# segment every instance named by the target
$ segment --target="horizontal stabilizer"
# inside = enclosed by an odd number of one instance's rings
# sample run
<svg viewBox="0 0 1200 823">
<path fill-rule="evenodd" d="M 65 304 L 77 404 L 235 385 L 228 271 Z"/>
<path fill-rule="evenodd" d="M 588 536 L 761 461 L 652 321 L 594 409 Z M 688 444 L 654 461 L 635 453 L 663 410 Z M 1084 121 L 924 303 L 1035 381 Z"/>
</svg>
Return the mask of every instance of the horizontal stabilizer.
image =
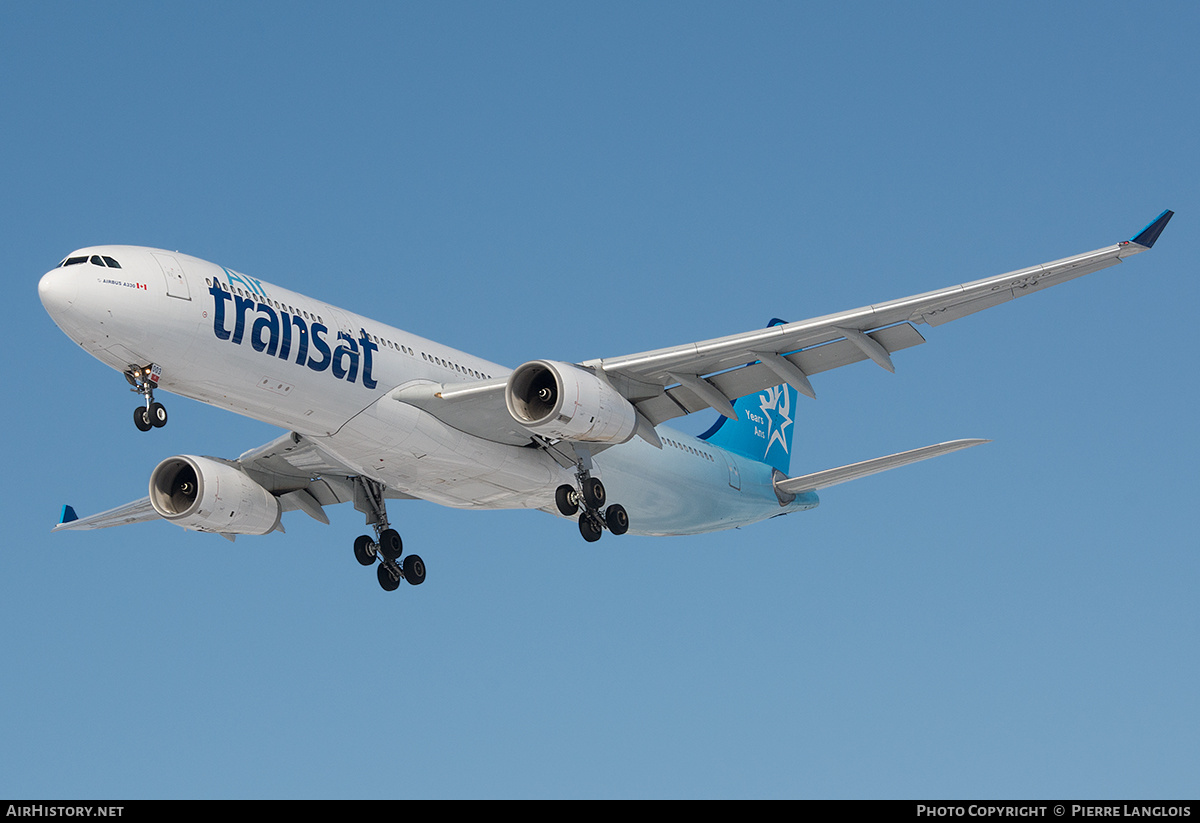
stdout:
<svg viewBox="0 0 1200 823">
<path fill-rule="evenodd" d="M 990 442 L 984 439 L 963 439 L 928 446 L 797 477 L 777 480 L 775 486 L 778 493 L 793 494 L 825 488 L 963 449 Z"/>
</svg>

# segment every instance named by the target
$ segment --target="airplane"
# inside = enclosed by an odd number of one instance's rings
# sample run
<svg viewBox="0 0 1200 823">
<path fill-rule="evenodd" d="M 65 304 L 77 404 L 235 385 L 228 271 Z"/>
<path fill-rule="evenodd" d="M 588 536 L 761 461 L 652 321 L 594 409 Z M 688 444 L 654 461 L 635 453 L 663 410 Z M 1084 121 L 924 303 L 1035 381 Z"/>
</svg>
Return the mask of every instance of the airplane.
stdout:
<svg viewBox="0 0 1200 823">
<path fill-rule="evenodd" d="M 583 539 L 593 543 L 604 534 L 683 535 L 725 530 L 817 506 L 822 489 L 991 441 L 965 438 L 789 478 L 798 396 L 816 397 L 810 376 L 865 360 L 894 373 L 893 353 L 926 342 L 916 325 L 933 327 L 1113 265 L 1153 247 L 1174 212 L 1166 210 L 1129 241 L 977 281 L 799 322 L 772 321 L 766 328 L 644 352 L 576 363 L 537 359 L 512 369 L 224 267 L 176 252 L 136 246 L 92 246 L 73 251 L 39 280 L 39 298 L 56 325 L 88 353 L 120 372 L 141 399 L 132 416 L 137 429 L 148 432 L 168 422 L 155 391 L 171 392 L 278 426 L 287 433 L 232 460 L 187 454 L 165 458 L 151 471 L 147 497 L 82 519 L 67 505 L 53 531 L 103 528 L 158 519 L 227 538 L 283 531 L 282 513 L 298 510 L 328 525 L 324 507 L 351 501 L 374 532 L 355 539 L 352 552 L 362 566 L 376 565 L 379 584 L 388 591 L 425 582 L 426 568 L 419 555 L 406 552 L 387 515 L 388 500 L 420 499 L 463 509 L 534 509 L 576 520 Z M 715 425 L 697 437 L 662 425 L 674 418 L 711 409 L 719 413 Z"/>
</svg>

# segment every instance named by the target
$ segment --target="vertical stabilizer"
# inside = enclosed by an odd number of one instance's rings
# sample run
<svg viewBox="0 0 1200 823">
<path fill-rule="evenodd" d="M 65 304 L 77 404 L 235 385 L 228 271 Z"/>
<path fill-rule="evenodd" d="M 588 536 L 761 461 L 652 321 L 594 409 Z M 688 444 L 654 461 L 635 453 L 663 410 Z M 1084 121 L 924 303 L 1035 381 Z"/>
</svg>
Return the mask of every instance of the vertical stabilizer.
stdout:
<svg viewBox="0 0 1200 823">
<path fill-rule="evenodd" d="M 798 392 L 790 385 L 784 383 L 736 400 L 733 404 L 738 420 L 732 420 L 722 416 L 700 438 L 714 445 L 755 461 L 765 463 L 786 474 L 790 473 L 790 466 Z M 774 319 L 767 326 L 781 325 L 786 321 Z"/>
</svg>

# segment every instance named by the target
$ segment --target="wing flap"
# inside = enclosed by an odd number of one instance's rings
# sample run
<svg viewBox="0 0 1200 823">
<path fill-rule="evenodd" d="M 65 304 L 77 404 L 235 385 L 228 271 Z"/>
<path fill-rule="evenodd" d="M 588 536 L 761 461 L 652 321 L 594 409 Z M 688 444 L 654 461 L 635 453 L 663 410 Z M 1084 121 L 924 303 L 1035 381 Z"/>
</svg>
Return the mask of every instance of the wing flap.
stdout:
<svg viewBox="0 0 1200 823">
<path fill-rule="evenodd" d="M 801 369 L 808 376 L 869 359 L 861 347 L 844 338 L 785 355 L 784 359 Z M 708 382 L 728 398 L 735 399 L 778 385 L 781 381 L 779 374 L 761 362 L 755 362 L 708 377 Z M 636 404 L 639 410 L 656 425 L 670 419 L 709 408 L 709 404 L 686 386 L 678 385 L 666 390 L 663 396 L 647 399 Z M 902 323 L 873 332 L 868 335 L 888 352 L 894 352 L 924 343 L 925 339 L 911 323 Z"/>
<path fill-rule="evenodd" d="M 731 400 L 781 382 L 779 373 L 764 377 L 769 370 L 752 366 L 766 354 L 783 355 L 807 375 L 870 358 L 890 369 L 891 362 L 886 353 L 906 347 L 902 341 L 888 339 L 888 335 L 915 333 L 910 323 L 936 326 L 1120 263 L 1124 258 L 1145 251 L 1155 243 L 1173 213 L 1166 210 L 1131 240 L 1073 256 L 979 280 L 848 311 L 694 343 L 618 357 L 587 361 L 581 365 L 603 370 L 617 387 L 622 380 L 641 386 L 662 386 L 660 394 L 643 391 L 637 396 L 625 394 L 654 423 L 715 406 L 671 376 L 686 375 L 704 379 Z M 811 386 L 800 389 L 810 395 Z"/>
<path fill-rule="evenodd" d="M 282 495 L 295 490 L 308 488 L 315 477 L 329 474 L 348 476 L 356 473 L 350 468 L 339 462 L 308 438 L 289 432 L 264 445 L 243 453 L 236 461 L 241 468 L 263 487 L 277 495 Z"/>
<path fill-rule="evenodd" d="M 580 365 L 601 371 L 652 425 L 683 415 L 714 408 L 727 414 L 731 401 L 789 380 L 802 394 L 816 395 L 806 377 L 870 358 L 890 371 L 894 369 L 889 354 L 926 341 L 913 324 L 937 326 L 1119 263 L 1124 258 L 1148 249 L 1157 239 L 1172 214 L 1167 210 L 1131 240 L 1077 255 L 942 289 L 794 323 L 780 324 L 739 334 L 618 357 L 586 361 Z M 391 398 L 414 405 L 460 431 L 500 443 L 527 445 L 531 435 L 514 422 L 504 406 L 504 378 L 448 384 L 419 381 L 392 390 Z M 775 354 L 787 362 L 774 361 L 774 368 L 761 362 Z"/>
<path fill-rule="evenodd" d="M 353 500 L 353 471 L 335 460 L 311 440 L 289 432 L 264 445 L 246 452 L 236 460 L 239 467 L 261 485 L 280 499 L 283 511 L 303 511 L 316 520 L 328 523 L 322 507 Z M 162 519 L 151 504 L 149 496 L 100 513 L 78 519 L 69 505 L 64 507 L 62 520 L 51 531 L 98 529 Z M 384 493 L 388 497 L 408 497 L 399 493 Z"/>
<path fill-rule="evenodd" d="M 583 364 L 669 385 L 668 371 L 710 374 L 753 360 L 752 351 L 765 351 L 782 354 L 845 338 L 845 329 L 871 333 L 904 322 L 937 324 L 972 313 L 1121 262 L 1121 258 L 1146 249 L 1128 244 L 1117 244 L 1099 250 L 973 282 L 799 322 L 780 325 L 685 346 L 678 346 L 635 355 L 591 361 Z M 946 319 L 936 319 L 944 311 Z"/>
</svg>

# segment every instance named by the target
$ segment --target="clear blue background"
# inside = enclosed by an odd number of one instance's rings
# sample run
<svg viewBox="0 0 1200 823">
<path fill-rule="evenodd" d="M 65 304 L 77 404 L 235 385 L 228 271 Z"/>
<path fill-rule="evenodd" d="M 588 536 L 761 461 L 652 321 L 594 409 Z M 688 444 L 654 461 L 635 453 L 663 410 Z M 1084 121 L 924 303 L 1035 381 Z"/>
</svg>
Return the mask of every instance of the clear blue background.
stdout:
<svg viewBox="0 0 1200 823">
<path fill-rule="evenodd" d="M 10 3 L 0 6 L 0 123 L 5 290 L 3 542 L 0 562 L 0 797 L 1196 797 L 1200 768 L 1195 345 L 1200 11 L 1191 3 L 85 3 Z M 531 512 L 464 513 L 419 502 L 392 505 L 392 519 L 430 568 L 426 585 L 386 594 L 350 554 L 363 517 L 342 505 L 328 527 L 292 513 L 282 534 L 230 542 L 157 523 L 90 533 L 48 534 L 64 501 L 87 514 L 143 496 L 151 467 L 175 452 L 232 457 L 279 434 L 268 426 L 172 396 L 167 429 L 136 432 L 126 383 L 61 334 L 37 302 L 36 280 L 72 249 L 100 242 L 177 248 L 512 366 L 535 357 L 580 360 L 677 344 L 891 299 L 1093 249 L 1130 237 L 1165 207 L 1179 212 L 1153 252 L 1063 287 L 927 332 L 928 345 L 898 354 L 896 376 L 866 363 L 815 377 L 819 399 L 801 404 L 793 471 L 798 474 L 957 437 L 993 438 L 982 447 L 826 491 L 821 508 L 737 531 L 695 538 L 581 540 L 573 524 Z"/>
</svg>

